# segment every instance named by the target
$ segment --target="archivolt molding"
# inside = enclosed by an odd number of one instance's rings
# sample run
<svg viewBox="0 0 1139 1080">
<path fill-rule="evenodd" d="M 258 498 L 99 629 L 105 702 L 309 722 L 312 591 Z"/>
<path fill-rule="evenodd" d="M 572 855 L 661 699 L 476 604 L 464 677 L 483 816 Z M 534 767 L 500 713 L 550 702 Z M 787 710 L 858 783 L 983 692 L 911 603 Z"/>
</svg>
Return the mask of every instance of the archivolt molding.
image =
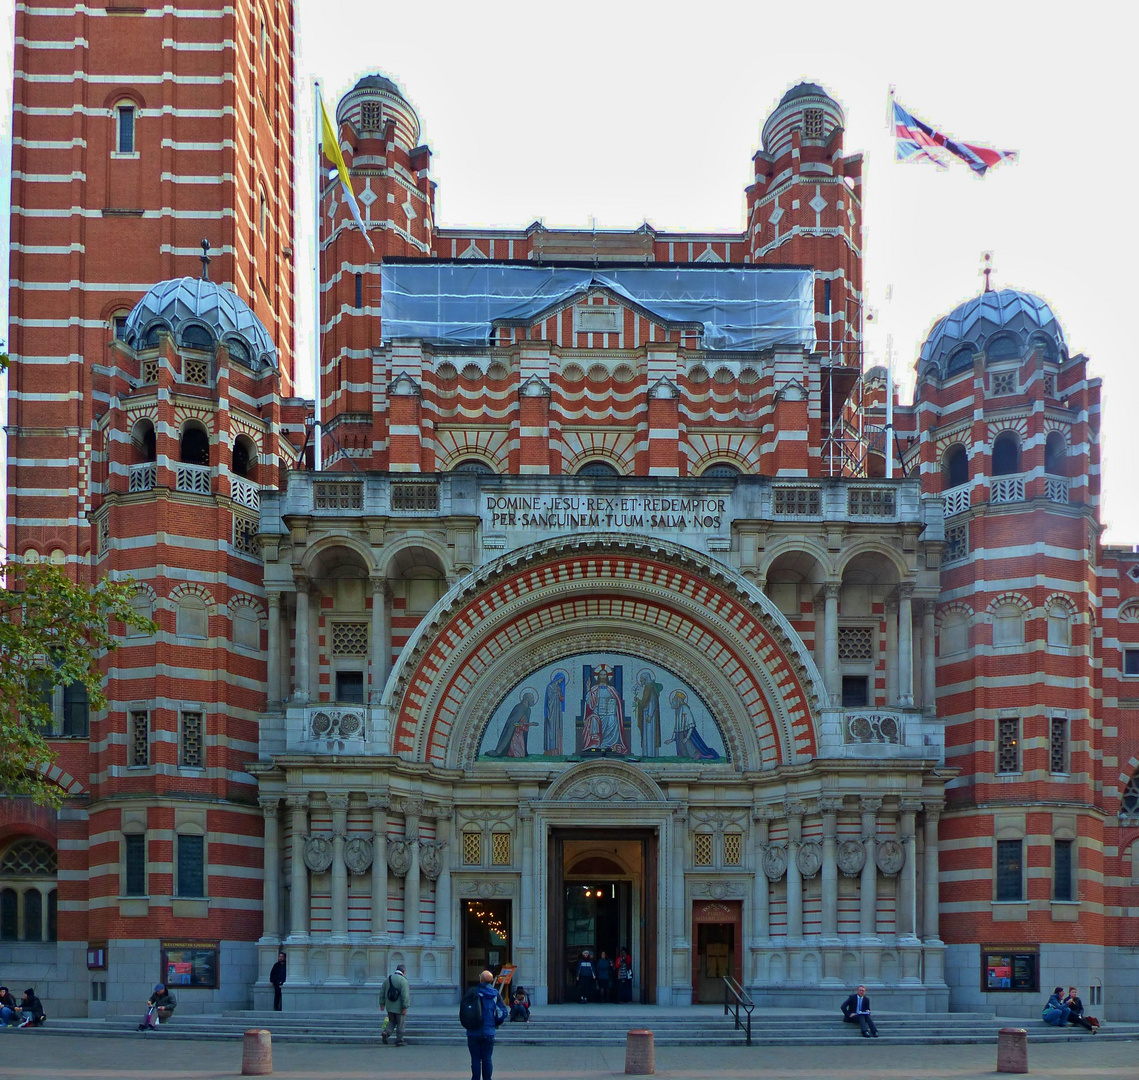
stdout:
<svg viewBox="0 0 1139 1080">
<path fill-rule="evenodd" d="M 662 803 L 667 801 L 665 794 L 655 782 L 639 769 L 615 758 L 583 763 L 570 768 L 553 783 L 544 796 L 546 802 L 612 801 L 625 802 L 629 801 Z"/>
<path fill-rule="evenodd" d="M 647 609 L 661 616 L 651 630 L 652 637 L 676 636 L 664 616 L 690 624 L 690 645 L 710 661 L 708 650 L 718 648 L 723 658 L 747 674 L 753 697 L 770 701 L 781 711 L 774 725 L 781 739 L 770 765 L 815 753 L 812 712 L 818 705 L 821 679 L 813 660 L 785 618 L 761 592 L 729 568 L 679 545 L 647 537 L 604 534 L 592 537 L 568 536 L 518 549 L 472 572 L 455 584 L 417 628 L 390 677 L 383 700 L 393 718 L 393 753 L 443 764 L 449 737 L 469 711 L 454 700 L 458 681 L 464 694 L 481 681 L 503 651 L 514 651 L 523 637 L 529 646 L 542 626 L 539 614 L 559 605 L 565 611 L 581 605 L 579 618 L 590 614 L 583 605 L 606 596 L 627 640 L 630 624 L 642 622 Z M 497 652 L 478 658 L 479 649 L 498 635 Z M 750 681 L 754 674 L 767 681 L 766 694 Z M 542 663 L 528 651 L 529 668 Z M 503 695 L 512 683 L 504 677 L 500 685 Z M 590 581 L 589 596 L 583 595 L 582 582 Z M 463 756 L 474 753 L 469 742 Z"/>
<path fill-rule="evenodd" d="M 936 621 L 939 629 L 950 617 L 962 616 L 968 623 L 972 621 L 974 614 L 972 607 L 967 603 L 959 601 L 953 601 L 939 607 L 936 614 Z"/>
</svg>

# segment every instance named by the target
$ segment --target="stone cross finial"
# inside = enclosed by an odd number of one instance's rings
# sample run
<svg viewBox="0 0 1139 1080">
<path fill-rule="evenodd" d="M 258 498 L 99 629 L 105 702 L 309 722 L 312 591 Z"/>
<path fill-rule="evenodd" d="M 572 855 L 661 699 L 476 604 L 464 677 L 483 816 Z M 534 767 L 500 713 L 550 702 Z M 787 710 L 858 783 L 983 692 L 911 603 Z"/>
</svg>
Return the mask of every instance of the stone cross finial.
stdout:
<svg viewBox="0 0 1139 1080">
<path fill-rule="evenodd" d="M 202 264 L 202 272 L 201 279 L 205 281 L 210 281 L 208 267 L 211 260 L 208 254 L 210 247 L 208 239 L 204 238 L 201 242 L 202 254 L 200 257 Z"/>
</svg>

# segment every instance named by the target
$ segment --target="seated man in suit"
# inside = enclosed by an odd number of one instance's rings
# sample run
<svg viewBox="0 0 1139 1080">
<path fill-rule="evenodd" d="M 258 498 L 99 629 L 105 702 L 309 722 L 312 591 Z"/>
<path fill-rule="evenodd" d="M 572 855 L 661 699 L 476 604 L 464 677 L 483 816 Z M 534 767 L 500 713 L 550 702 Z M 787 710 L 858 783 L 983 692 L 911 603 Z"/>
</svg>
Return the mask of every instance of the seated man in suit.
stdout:
<svg viewBox="0 0 1139 1080">
<path fill-rule="evenodd" d="M 865 986 L 860 985 L 841 1005 L 844 1021 L 850 1023 L 860 1023 L 862 1037 L 878 1037 L 878 1033 L 871 1015 L 870 999 L 867 995 Z"/>
</svg>

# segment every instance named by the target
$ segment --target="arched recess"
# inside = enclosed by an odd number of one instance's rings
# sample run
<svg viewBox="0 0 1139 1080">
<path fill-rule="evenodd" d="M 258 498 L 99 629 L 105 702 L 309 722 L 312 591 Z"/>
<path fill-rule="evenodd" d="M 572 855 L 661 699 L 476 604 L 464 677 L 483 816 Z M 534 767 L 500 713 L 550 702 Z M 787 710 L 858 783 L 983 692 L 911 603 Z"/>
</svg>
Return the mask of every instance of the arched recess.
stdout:
<svg viewBox="0 0 1139 1080">
<path fill-rule="evenodd" d="M 736 769 L 760 769 L 812 758 L 818 751 L 813 711 L 820 699 L 821 677 L 803 643 L 771 601 L 739 575 L 693 551 L 668 542 L 604 535 L 591 539 L 563 538 L 536 544 L 490 563 L 456 584 L 417 628 L 391 675 L 383 698 L 392 719 L 392 753 L 446 767 L 469 765 L 495 708 L 518 681 L 548 662 L 599 648 L 631 653 L 680 673 L 713 709 Z"/>
</svg>

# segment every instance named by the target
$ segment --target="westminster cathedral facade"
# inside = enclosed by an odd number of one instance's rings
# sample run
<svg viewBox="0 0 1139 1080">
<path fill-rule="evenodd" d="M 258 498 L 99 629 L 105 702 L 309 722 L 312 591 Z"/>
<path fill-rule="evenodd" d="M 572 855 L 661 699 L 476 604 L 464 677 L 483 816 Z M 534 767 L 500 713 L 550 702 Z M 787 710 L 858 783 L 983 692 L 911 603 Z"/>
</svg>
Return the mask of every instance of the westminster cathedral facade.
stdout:
<svg viewBox="0 0 1139 1080">
<path fill-rule="evenodd" d="M 669 1005 L 721 1001 L 726 976 L 763 1002 L 804 1004 L 863 982 L 886 1008 L 1035 1011 L 1041 987 L 1074 980 L 1108 1018 L 1135 1018 L 1134 844 L 1139 837 L 1139 555 L 1099 543 L 1099 387 L 1048 305 L 1030 292 L 986 291 L 936 320 L 917 358 L 914 401 L 896 404 L 887 438 L 885 373 L 862 364 L 862 159 L 845 146 L 842 105 L 818 84 L 794 85 L 764 117 L 740 233 L 454 228 L 437 224 L 430 154 L 409 95 L 383 75 L 365 76 L 336 105 L 338 135 L 373 252 L 333 181 L 321 192 L 320 407 L 295 395 L 293 246 L 292 4 L 274 0 L 249 20 L 230 11 L 175 21 L 188 43 L 240 38 L 256 70 L 228 73 L 224 52 L 175 51 L 175 62 L 218 65 L 178 91 L 141 71 L 100 70 L 84 148 L 58 141 L 59 105 L 76 90 L 36 79 L 65 20 L 85 19 L 92 71 L 115 55 L 116 34 L 157 32 L 145 12 L 18 10 L 16 67 L 7 544 L 11 558 L 60 562 L 80 580 L 129 575 L 157 634 L 128 636 L 107 660 L 107 710 L 61 693 L 53 739 L 64 808 L 52 814 L 11 799 L 0 803 L 0 962 L 6 972 L 35 969 L 58 1014 L 98 1015 L 136 997 L 140 979 L 174 984 L 187 1012 L 269 1004 L 269 966 L 287 952 L 286 1006 L 373 1007 L 391 965 L 405 963 L 418 1001 L 454 1002 L 482 969 L 513 966 L 537 1003 L 568 1001 L 581 953 L 631 951 L 634 1001 Z M 230 186 L 166 182 L 227 171 L 226 154 L 168 152 L 169 124 L 194 143 L 235 115 L 243 161 Z M 44 215 L 78 197 L 51 177 L 83 166 L 86 216 Z M 58 246 L 70 228 L 89 252 L 78 291 Z M 77 161 L 26 168 L 34 148 Z"/>
</svg>

